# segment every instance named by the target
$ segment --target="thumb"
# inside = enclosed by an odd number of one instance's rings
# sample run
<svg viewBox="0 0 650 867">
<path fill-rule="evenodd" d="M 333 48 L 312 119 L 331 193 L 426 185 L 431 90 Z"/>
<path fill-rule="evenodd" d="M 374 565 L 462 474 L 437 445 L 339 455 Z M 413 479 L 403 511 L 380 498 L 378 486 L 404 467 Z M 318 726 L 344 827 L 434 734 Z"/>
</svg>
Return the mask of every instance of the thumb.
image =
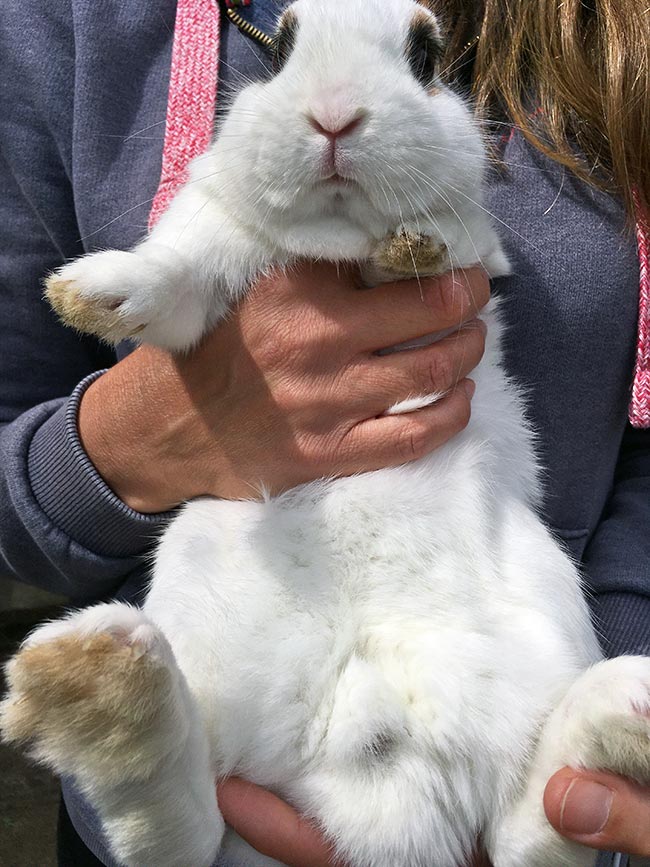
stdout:
<svg viewBox="0 0 650 867">
<path fill-rule="evenodd" d="M 650 789 L 625 778 L 600 772 L 580 771 L 564 768 L 553 776 L 547 785 L 544 796 L 544 808 L 549 822 L 563 836 L 589 847 L 643 856 L 650 856 Z"/>
</svg>

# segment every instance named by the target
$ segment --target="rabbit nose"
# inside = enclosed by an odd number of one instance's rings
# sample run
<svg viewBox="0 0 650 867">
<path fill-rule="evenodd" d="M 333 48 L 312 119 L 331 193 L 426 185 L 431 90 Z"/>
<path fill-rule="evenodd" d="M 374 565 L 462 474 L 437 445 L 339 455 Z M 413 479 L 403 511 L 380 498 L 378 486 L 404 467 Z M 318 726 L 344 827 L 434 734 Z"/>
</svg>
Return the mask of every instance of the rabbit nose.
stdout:
<svg viewBox="0 0 650 867">
<path fill-rule="evenodd" d="M 351 118 L 323 119 L 319 119 L 312 114 L 306 115 L 311 126 L 320 134 L 333 141 L 340 137 L 350 134 L 362 124 L 366 116 L 366 111 L 358 110 Z"/>
</svg>

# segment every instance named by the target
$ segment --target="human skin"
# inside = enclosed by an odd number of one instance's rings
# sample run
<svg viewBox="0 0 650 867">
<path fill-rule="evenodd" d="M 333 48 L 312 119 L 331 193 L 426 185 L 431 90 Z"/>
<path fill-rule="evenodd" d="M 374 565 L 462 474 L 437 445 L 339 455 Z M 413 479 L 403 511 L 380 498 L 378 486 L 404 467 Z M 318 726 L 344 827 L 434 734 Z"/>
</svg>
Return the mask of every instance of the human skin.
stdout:
<svg viewBox="0 0 650 867">
<path fill-rule="evenodd" d="M 599 850 L 623 852 L 642 857 L 650 857 L 650 790 L 624 778 L 598 772 L 576 771 L 566 767 L 553 776 L 546 787 L 544 805 L 547 817 L 555 829 L 568 838 Z"/>
<path fill-rule="evenodd" d="M 305 263 L 289 272 L 262 278 L 239 307 L 190 354 L 176 357 L 152 347 L 141 347 L 90 385 L 81 402 L 78 423 L 83 446 L 104 480 L 125 503 L 141 513 L 161 512 L 202 494 L 228 499 L 258 497 L 262 489 L 274 494 L 315 479 L 364 472 L 415 460 L 442 444 L 468 424 L 473 383 L 465 380 L 484 354 L 485 328 L 475 317 L 490 295 L 487 278 L 480 268 L 423 281 L 406 281 L 361 291 L 357 275 L 329 264 Z M 383 416 L 388 407 L 408 397 L 446 391 L 447 395 L 433 406 L 405 415 Z M 452 335 L 430 346 L 379 357 L 377 351 L 445 328 L 457 328 Z"/>
<path fill-rule="evenodd" d="M 331 847 L 315 827 L 296 813 L 291 807 L 269 792 L 241 779 L 232 778 L 218 786 L 218 800 L 221 811 L 226 821 L 242 837 L 260 852 L 285 864 L 289 867 L 346 867 L 343 863 L 334 859 Z M 489 867 L 489 863 L 482 854 L 477 854 L 466 867 Z"/>
<path fill-rule="evenodd" d="M 608 774 L 581 772 L 566 768 L 553 775 L 545 790 L 544 805 L 548 820 L 564 836 L 597 850 L 618 851 L 640 856 L 650 857 L 650 791 L 628 780 Z M 219 805 L 226 822 L 257 850 L 291 867 L 345 867 L 333 859 L 330 846 L 315 827 L 296 813 L 291 807 L 267 791 L 247 782 L 233 778 L 220 784 L 217 789 Z M 467 867 L 490 867 L 489 861 L 483 853 L 477 853 Z M 598 787 L 594 791 L 583 788 L 588 785 Z M 607 816 L 603 804 L 610 809 Z"/>
</svg>

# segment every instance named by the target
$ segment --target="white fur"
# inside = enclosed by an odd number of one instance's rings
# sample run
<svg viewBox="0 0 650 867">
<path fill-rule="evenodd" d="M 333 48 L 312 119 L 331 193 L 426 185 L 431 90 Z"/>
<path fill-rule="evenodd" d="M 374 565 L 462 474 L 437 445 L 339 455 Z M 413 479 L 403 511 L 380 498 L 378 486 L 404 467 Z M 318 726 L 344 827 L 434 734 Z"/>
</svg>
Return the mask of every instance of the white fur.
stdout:
<svg viewBox="0 0 650 867">
<path fill-rule="evenodd" d="M 98 778 L 102 745 L 75 770 L 102 816 L 119 857 L 134 867 L 208 866 L 220 843 L 219 821 L 189 822 L 187 803 L 198 803 L 196 816 L 216 815 L 211 778 L 236 773 L 274 790 L 320 824 L 352 867 L 452 867 L 461 863 L 481 830 L 495 867 L 566 867 L 592 864 L 594 853 L 561 840 L 543 818 L 541 798 L 546 778 L 565 763 L 633 770 L 648 783 L 648 661 L 634 658 L 602 663 L 575 567 L 534 512 L 539 496 L 535 456 L 517 392 L 500 367 L 498 316 L 493 303 L 485 314 L 489 326 L 487 352 L 477 371 L 472 419 L 467 429 L 431 455 L 406 466 L 335 481 L 317 481 L 263 502 L 196 501 L 187 505 L 162 538 L 144 611 L 126 640 L 138 643 L 140 623 L 154 624 L 173 652 L 166 664 L 178 674 L 175 702 L 187 729 L 152 729 L 151 741 L 168 760 L 138 786 Z M 464 102 L 443 88 L 431 97 L 414 81 L 402 56 L 408 23 L 418 6 L 410 0 L 300 0 L 293 6 L 300 22 L 296 47 L 285 69 L 268 83 L 250 86 L 239 95 L 212 149 L 193 164 L 192 177 L 148 239 L 131 253 L 107 252 L 67 265 L 60 274 L 89 296 L 123 297 L 123 317 L 145 327 L 141 339 L 185 350 L 228 310 L 258 272 L 301 256 L 364 262 L 386 234 L 401 225 L 447 243 L 453 268 L 482 261 L 494 276 L 508 267 L 481 203 L 483 152 L 479 135 Z M 304 118 L 313 110 L 346 117 L 362 108 L 367 120 L 340 146 L 339 167 L 359 185 L 335 188 L 318 183 L 324 141 Z M 246 864 L 272 864 L 228 834 L 223 849 Z M 100 631 L 135 615 L 117 605 L 99 610 L 92 628 Z M 63 630 L 84 630 L 89 611 L 66 620 Z M 48 755 L 59 770 L 69 770 L 73 759 Z M 188 829 L 201 856 L 187 854 Z M 33 640 L 52 640 L 48 625 Z M 413 410 L 418 404 L 406 402 L 393 411 Z"/>
</svg>

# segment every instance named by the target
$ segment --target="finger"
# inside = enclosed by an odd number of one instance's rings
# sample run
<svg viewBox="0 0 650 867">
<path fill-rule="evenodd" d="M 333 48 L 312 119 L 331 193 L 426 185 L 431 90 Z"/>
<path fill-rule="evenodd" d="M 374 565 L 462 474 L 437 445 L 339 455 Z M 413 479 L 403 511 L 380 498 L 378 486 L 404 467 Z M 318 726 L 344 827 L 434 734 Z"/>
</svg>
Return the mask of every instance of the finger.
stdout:
<svg viewBox="0 0 650 867">
<path fill-rule="evenodd" d="M 582 844 L 597 849 L 623 852 L 640 856 L 650 856 L 650 790 L 624 778 L 604 773 L 584 772 L 565 768 L 553 776 L 547 785 L 544 797 L 544 807 L 549 821 L 562 835 Z"/>
<path fill-rule="evenodd" d="M 475 268 L 467 271 L 457 271 L 434 278 L 426 278 L 382 285 L 369 290 L 350 293 L 351 301 L 357 309 L 353 313 L 356 345 L 366 351 L 376 351 L 432 333 L 457 326 L 474 317 L 489 299 L 489 280 L 483 269 Z"/>
<path fill-rule="evenodd" d="M 445 394 L 471 373 L 480 361 L 484 353 L 486 328 L 480 320 L 473 320 L 454 334 L 428 346 L 383 356 L 374 356 L 361 364 L 353 366 L 350 378 L 353 378 L 354 399 L 366 416 L 381 414 L 396 403 L 405 399 L 437 393 Z"/>
<path fill-rule="evenodd" d="M 346 475 L 399 465 L 421 458 L 443 444 L 466 427 L 471 415 L 470 403 L 475 387 L 471 380 L 462 380 L 452 392 L 433 405 L 402 415 L 386 416 L 365 421 L 356 426 L 348 433 L 346 445 L 349 449 L 348 465 L 343 471 Z"/>
<path fill-rule="evenodd" d="M 238 778 L 230 778 L 217 787 L 219 807 L 226 822 L 247 842 L 259 852 L 292 867 L 343 867 L 334 858 L 331 847 L 317 829 L 286 803 L 268 791 Z"/>
</svg>

